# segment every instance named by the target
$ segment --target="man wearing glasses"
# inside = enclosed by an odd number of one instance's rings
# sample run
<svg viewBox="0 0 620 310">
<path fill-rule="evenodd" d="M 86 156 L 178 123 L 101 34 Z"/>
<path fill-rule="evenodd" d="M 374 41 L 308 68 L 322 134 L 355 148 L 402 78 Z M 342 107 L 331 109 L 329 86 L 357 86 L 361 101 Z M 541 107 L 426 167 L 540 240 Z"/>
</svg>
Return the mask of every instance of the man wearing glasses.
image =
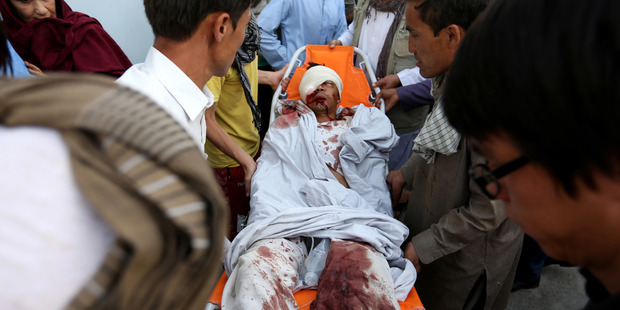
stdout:
<svg viewBox="0 0 620 310">
<path fill-rule="evenodd" d="M 524 232 L 537 241 L 548 256 L 580 266 L 587 281 L 586 289 L 591 301 L 586 309 L 620 309 L 620 92 L 618 87 L 620 83 L 620 2 L 613 0 L 590 1 L 586 0 L 505 0 L 495 2 L 483 19 L 472 28 L 455 59 L 445 94 L 445 112 L 450 121 L 463 135 L 467 136 L 488 160 L 488 165 L 472 167 L 473 176 L 484 191 L 504 201 L 507 215 L 521 226 Z"/>
<path fill-rule="evenodd" d="M 471 141 L 452 128 L 443 114 L 443 101 L 444 81 L 449 74 L 453 58 L 467 30 L 477 15 L 487 7 L 488 0 L 447 1 L 429 0 L 409 0 L 406 9 L 407 27 L 410 33 L 409 48 L 416 56 L 421 75 L 432 79 L 432 94 L 436 100 L 434 106 L 415 142 L 414 153 L 402 168 L 388 175 L 388 182 L 391 186 L 393 204 L 408 203 L 398 218 L 410 228 L 410 238 L 405 244 L 405 257 L 411 260 L 419 271 L 416 288 L 427 309 L 506 309 L 517 265 L 522 242 L 522 233 L 517 225 L 507 218 L 501 203 L 494 201 L 469 178 L 469 165 L 484 163 L 484 158 L 472 148 Z M 493 194 L 493 186 L 483 187 Z"/>
</svg>

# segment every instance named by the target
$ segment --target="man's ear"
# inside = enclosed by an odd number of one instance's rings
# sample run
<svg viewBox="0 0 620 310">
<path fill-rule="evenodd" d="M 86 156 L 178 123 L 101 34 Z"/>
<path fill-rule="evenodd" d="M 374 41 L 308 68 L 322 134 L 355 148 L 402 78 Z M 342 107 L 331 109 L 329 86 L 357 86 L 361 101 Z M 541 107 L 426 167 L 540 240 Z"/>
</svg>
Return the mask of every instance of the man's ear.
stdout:
<svg viewBox="0 0 620 310">
<path fill-rule="evenodd" d="M 215 21 L 213 25 L 213 30 L 215 39 L 217 43 L 221 43 L 223 39 L 226 35 L 228 31 L 232 31 L 232 26 L 231 19 L 229 14 L 224 12 L 219 13 L 213 13 L 218 15 L 215 16 Z"/>
<path fill-rule="evenodd" d="M 465 33 L 464 29 L 456 24 L 452 24 L 446 27 L 449 42 L 449 47 L 452 49 L 457 49 L 461 42 Z"/>
</svg>

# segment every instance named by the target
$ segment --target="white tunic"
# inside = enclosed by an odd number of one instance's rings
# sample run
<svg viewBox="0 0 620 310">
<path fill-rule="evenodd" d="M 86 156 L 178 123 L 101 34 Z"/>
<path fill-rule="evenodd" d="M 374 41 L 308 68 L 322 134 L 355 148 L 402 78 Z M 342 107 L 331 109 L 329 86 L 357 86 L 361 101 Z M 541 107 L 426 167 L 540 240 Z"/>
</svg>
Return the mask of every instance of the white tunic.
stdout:
<svg viewBox="0 0 620 310">
<path fill-rule="evenodd" d="M 369 7 L 370 12 L 369 17 L 365 18 L 361 29 L 359 41 L 357 47 L 366 53 L 371 63 L 372 68 L 376 71 L 378 60 L 389 30 L 394 20 L 395 15 L 392 13 L 376 11 L 374 8 Z M 406 69 L 396 73 L 398 76 L 403 86 L 417 83 L 425 80 L 419 73 L 419 68 L 416 67 L 411 69 Z M 344 46 L 351 46 L 353 42 L 353 35 L 355 27 L 355 21 L 353 21 L 345 32 L 338 38 Z M 356 61 L 359 63 L 359 59 Z"/>
</svg>

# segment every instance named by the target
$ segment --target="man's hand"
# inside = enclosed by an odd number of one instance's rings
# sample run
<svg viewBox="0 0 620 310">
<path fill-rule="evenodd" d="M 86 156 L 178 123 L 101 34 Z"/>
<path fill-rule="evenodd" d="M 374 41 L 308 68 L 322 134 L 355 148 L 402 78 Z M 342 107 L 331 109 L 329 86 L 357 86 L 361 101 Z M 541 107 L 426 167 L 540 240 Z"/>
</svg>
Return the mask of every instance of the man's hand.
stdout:
<svg viewBox="0 0 620 310">
<path fill-rule="evenodd" d="M 274 73 L 272 81 L 272 83 L 270 83 L 272 90 L 276 90 L 276 89 L 281 81 L 289 65 L 290 64 L 286 64 L 284 67 Z"/>
<path fill-rule="evenodd" d="M 391 74 L 384 77 L 380 79 L 371 86 L 376 87 L 378 87 L 382 89 L 389 88 L 395 88 L 401 86 L 401 82 L 399 77 L 395 74 Z"/>
<path fill-rule="evenodd" d="M 421 263 L 419 259 L 419 257 L 412 243 L 410 242 L 409 242 L 406 247 L 405 251 L 404 252 L 404 257 L 412 262 L 417 272 L 419 273 L 421 269 Z"/>
<path fill-rule="evenodd" d="M 339 40 L 333 40 L 328 43 L 329 48 L 334 48 L 336 46 L 341 46 L 343 45 L 341 41 Z"/>
<path fill-rule="evenodd" d="M 384 88 L 377 96 L 374 103 L 376 107 L 380 107 L 380 101 L 383 97 L 383 99 L 385 103 L 385 110 L 388 111 L 392 109 L 399 101 L 399 97 L 396 88 Z"/>
<path fill-rule="evenodd" d="M 281 91 L 282 93 L 286 92 L 288 86 L 290 82 L 290 77 L 285 77 L 283 80 L 282 78 L 281 85 L 282 86 Z"/>
<path fill-rule="evenodd" d="M 264 84 L 268 85 L 274 90 L 276 89 L 278 85 L 281 81 L 284 75 L 284 74 L 288 67 L 288 63 L 284 67 L 279 70 L 274 72 L 272 71 L 258 70 L 258 74 L 259 84 Z"/>
<path fill-rule="evenodd" d="M 244 183 L 245 181 L 245 187 L 246 197 L 250 196 L 251 185 L 251 181 L 252 177 L 256 170 L 257 166 L 256 162 L 252 159 L 248 164 L 243 165 L 243 167 L 245 174 Z"/>
<path fill-rule="evenodd" d="M 340 113 L 339 118 L 339 119 L 343 119 L 346 116 L 354 116 L 355 112 L 355 110 L 353 108 L 349 107 L 344 107 Z"/>
<path fill-rule="evenodd" d="M 401 169 L 399 169 L 389 173 L 387 176 L 387 182 L 390 187 L 390 191 L 392 200 L 393 207 L 397 206 L 400 202 L 403 191 L 404 186 L 406 182 L 402 173 Z"/>
</svg>

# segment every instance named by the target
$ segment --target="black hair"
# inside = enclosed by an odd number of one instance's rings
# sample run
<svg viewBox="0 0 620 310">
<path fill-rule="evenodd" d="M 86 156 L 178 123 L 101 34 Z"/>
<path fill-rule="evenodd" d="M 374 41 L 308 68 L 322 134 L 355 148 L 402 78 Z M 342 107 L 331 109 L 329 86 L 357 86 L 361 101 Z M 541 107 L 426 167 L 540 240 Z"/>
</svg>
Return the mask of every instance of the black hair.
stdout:
<svg viewBox="0 0 620 310">
<path fill-rule="evenodd" d="M 491 0 L 408 0 L 419 13 L 420 19 L 425 23 L 429 25 L 433 31 L 436 37 L 441 30 L 452 24 L 456 24 L 466 30 L 469 28 L 472 23 L 488 5 Z"/>
<path fill-rule="evenodd" d="M 155 36 L 160 36 L 180 42 L 187 40 L 194 34 L 200 24 L 209 14 L 217 12 L 225 12 L 229 14 L 233 25 L 234 30 L 242 14 L 249 8 L 256 6 L 261 0 L 144 0 L 145 12 Z"/>
<path fill-rule="evenodd" d="M 8 72 L 12 72 L 11 57 L 8 46 L 6 34 L 3 23 L 0 19 L 0 66 L 2 69 L 2 75 L 7 75 Z"/>
<path fill-rule="evenodd" d="M 592 174 L 596 170 L 610 176 L 618 176 L 620 163 L 620 17 L 620 0 L 497 0 L 483 18 L 472 26 L 465 37 L 456 55 L 446 82 L 444 97 L 446 115 L 454 127 L 463 134 L 482 140 L 499 131 L 507 133 L 526 157 L 543 166 L 572 196 L 576 193 L 576 181 L 580 180 L 591 188 L 596 188 Z"/>
<path fill-rule="evenodd" d="M 316 66 L 325 66 L 325 64 L 321 64 L 313 62 L 308 62 L 308 69 Z"/>
</svg>

